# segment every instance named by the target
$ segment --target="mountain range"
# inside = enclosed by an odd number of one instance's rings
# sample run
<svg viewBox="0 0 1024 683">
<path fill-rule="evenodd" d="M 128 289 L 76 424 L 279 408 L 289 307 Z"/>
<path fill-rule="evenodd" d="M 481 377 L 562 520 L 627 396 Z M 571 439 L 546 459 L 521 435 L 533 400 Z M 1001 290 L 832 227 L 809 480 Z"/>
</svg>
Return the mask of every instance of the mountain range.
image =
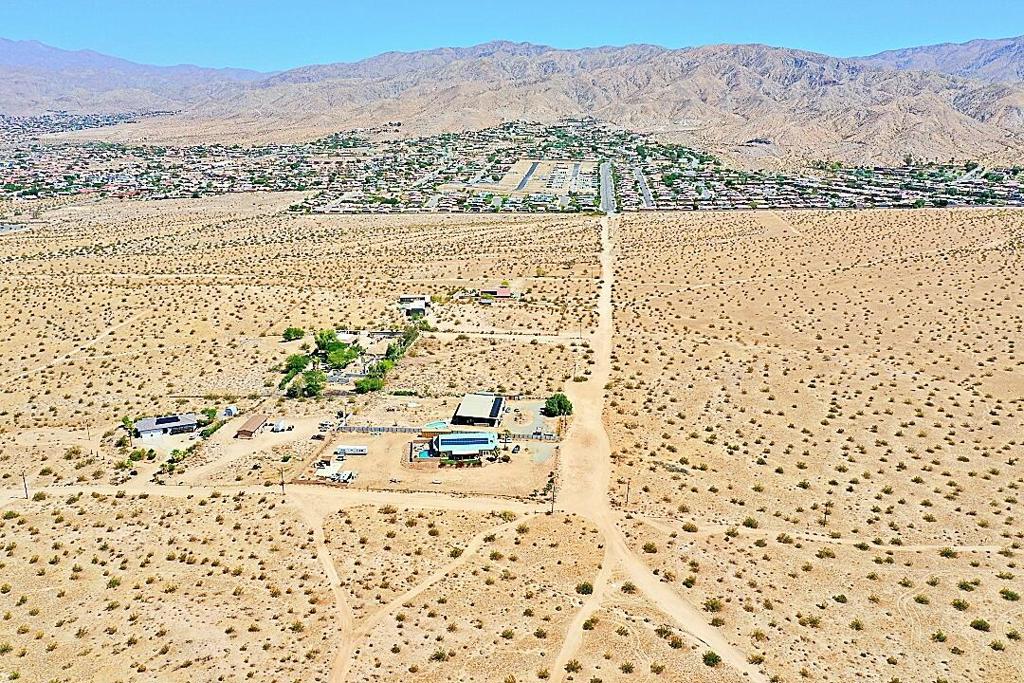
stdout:
<svg viewBox="0 0 1024 683">
<path fill-rule="evenodd" d="M 974 159 L 995 163 L 1024 157 L 1024 37 L 912 48 L 856 58 L 837 58 L 818 53 L 761 45 L 718 45 L 678 49 L 641 45 L 566 50 L 524 43 L 494 42 L 472 47 L 384 54 L 357 62 L 309 66 L 268 74 L 240 69 L 210 69 L 188 65 L 161 67 L 143 65 L 89 51 L 65 51 L 32 41 L 0 41 L 0 112 L 25 115 L 53 109 L 93 113 L 163 110 L 179 113 L 110 129 L 94 129 L 83 135 L 118 140 L 177 142 L 212 140 L 239 142 L 304 139 L 343 129 L 400 120 L 408 133 L 427 133 L 478 128 L 513 119 L 549 121 L 567 116 L 590 115 L 609 122 L 711 150 L 746 165 L 765 166 L 797 164 L 818 158 L 860 163 L 895 163 L 908 154 L 927 160 Z"/>
</svg>

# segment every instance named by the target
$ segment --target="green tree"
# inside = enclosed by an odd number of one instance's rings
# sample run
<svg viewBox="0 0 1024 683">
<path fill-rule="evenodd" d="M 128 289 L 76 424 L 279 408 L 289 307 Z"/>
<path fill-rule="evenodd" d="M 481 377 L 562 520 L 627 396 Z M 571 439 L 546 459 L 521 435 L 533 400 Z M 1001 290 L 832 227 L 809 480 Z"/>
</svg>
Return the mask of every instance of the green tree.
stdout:
<svg viewBox="0 0 1024 683">
<path fill-rule="evenodd" d="M 562 393 L 556 393 L 546 400 L 544 407 L 544 413 L 549 417 L 571 415 L 573 411 L 573 405 L 566 395 Z"/>
<path fill-rule="evenodd" d="M 361 354 L 358 346 L 351 346 L 343 343 L 339 343 L 327 353 L 327 362 L 332 368 L 341 369 L 345 368 Z"/>
<path fill-rule="evenodd" d="M 327 377 L 324 372 L 316 370 L 309 370 L 302 374 L 305 387 L 305 394 L 308 396 L 320 396 L 323 392 L 326 386 L 327 381 Z"/>
<path fill-rule="evenodd" d="M 303 354 L 294 354 L 289 356 L 288 356 L 285 362 L 285 368 L 288 373 L 295 374 L 304 370 L 307 368 L 310 362 L 310 358 Z"/>
<path fill-rule="evenodd" d="M 131 446 L 133 437 L 135 432 L 134 421 L 130 416 L 124 416 L 121 423 L 123 428 L 126 430 L 129 440 L 129 446 Z"/>
<path fill-rule="evenodd" d="M 295 327 L 289 327 L 284 331 L 283 336 L 284 341 L 292 341 L 303 338 L 305 336 L 305 332 L 303 329 Z"/>
<path fill-rule="evenodd" d="M 296 398 L 305 394 L 305 380 L 303 376 L 299 375 L 289 384 L 287 386 L 286 395 L 290 398 Z"/>
<path fill-rule="evenodd" d="M 382 378 L 378 377 L 368 377 L 370 376 L 357 380 L 355 383 L 355 389 L 358 394 L 363 394 L 379 390 L 383 387 L 384 383 Z"/>
<path fill-rule="evenodd" d="M 333 329 L 319 330 L 315 335 L 315 342 L 318 350 L 325 353 L 329 351 L 333 346 L 338 343 L 336 332 Z"/>
</svg>

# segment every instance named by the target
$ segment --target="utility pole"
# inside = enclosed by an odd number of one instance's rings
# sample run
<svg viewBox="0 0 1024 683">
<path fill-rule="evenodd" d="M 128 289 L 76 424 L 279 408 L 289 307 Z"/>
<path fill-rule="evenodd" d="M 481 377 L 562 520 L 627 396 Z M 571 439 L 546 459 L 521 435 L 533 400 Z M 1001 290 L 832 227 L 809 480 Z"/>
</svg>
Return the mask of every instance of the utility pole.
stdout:
<svg viewBox="0 0 1024 683">
<path fill-rule="evenodd" d="M 22 475 L 24 491 L 25 498 L 27 499 L 29 498 L 29 494 L 27 484 L 26 472 L 24 471 L 23 470 Z"/>
<path fill-rule="evenodd" d="M 286 495 L 285 494 L 285 482 L 283 474 L 283 467 L 279 467 L 280 480 L 280 484 L 282 496 Z"/>
<path fill-rule="evenodd" d="M 626 495 L 625 500 L 625 506 L 623 507 L 628 507 L 629 501 L 630 489 L 631 483 L 631 479 L 627 479 Z"/>
<path fill-rule="evenodd" d="M 557 481 L 556 477 L 553 477 L 551 483 L 550 511 L 552 515 L 554 511 L 555 499 L 556 488 L 557 484 L 556 481 Z"/>
</svg>

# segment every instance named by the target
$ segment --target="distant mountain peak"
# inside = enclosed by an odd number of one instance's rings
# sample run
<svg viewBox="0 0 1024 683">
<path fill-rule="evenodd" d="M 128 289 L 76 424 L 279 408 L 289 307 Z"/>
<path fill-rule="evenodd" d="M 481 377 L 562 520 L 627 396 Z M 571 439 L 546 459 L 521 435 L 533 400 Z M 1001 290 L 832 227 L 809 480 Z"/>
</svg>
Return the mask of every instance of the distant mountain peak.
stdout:
<svg viewBox="0 0 1024 683">
<path fill-rule="evenodd" d="M 908 49 L 854 60 L 762 44 L 725 44 L 676 49 L 643 44 L 572 49 L 501 40 L 469 46 L 386 53 L 355 62 L 305 66 L 274 74 L 190 66 L 147 66 L 93 52 L 59 50 L 34 41 L 0 41 L 0 113 L 30 113 L 54 109 L 83 113 L 167 110 L 182 114 L 147 121 L 130 130 L 146 130 L 151 141 L 178 125 L 181 132 L 170 139 L 194 138 L 215 131 L 252 142 L 257 134 L 279 140 L 288 135 L 310 136 L 397 120 L 411 134 L 480 128 L 513 119 L 552 121 L 568 116 L 591 116 L 626 127 L 664 134 L 727 155 L 752 153 L 748 140 L 772 140 L 772 146 L 753 146 L 758 154 L 779 154 L 791 163 L 815 159 L 837 159 L 859 163 L 896 162 L 907 154 L 926 159 L 1018 157 L 1024 154 L 1024 39 L 1007 39 Z"/>
</svg>

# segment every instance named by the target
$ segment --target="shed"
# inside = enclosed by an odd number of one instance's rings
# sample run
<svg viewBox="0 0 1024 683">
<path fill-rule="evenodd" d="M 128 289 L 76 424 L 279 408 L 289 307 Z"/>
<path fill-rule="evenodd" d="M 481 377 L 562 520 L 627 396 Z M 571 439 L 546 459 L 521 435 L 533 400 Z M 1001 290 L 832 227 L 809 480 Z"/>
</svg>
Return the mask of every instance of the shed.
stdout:
<svg viewBox="0 0 1024 683">
<path fill-rule="evenodd" d="M 487 296 L 502 299 L 507 299 L 512 297 L 512 292 L 509 286 L 503 285 L 488 286 L 480 290 L 480 294 L 483 296 Z"/>
<path fill-rule="evenodd" d="M 235 438 L 242 438 L 249 439 L 253 438 L 258 431 L 266 424 L 269 416 L 262 414 L 254 414 L 248 419 L 236 433 Z"/>
</svg>

